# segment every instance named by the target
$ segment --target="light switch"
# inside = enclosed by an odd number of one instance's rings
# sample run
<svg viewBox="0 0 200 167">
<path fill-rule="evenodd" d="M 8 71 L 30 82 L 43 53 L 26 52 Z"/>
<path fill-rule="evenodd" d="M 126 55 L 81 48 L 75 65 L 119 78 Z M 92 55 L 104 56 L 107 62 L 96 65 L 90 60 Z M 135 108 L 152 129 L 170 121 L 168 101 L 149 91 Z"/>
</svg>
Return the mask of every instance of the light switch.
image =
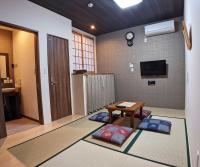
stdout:
<svg viewBox="0 0 200 167">
<path fill-rule="evenodd" d="M 134 68 L 131 68 L 131 72 L 134 72 Z"/>
<path fill-rule="evenodd" d="M 131 68 L 135 68 L 134 67 L 133 63 L 129 63 L 129 67 Z"/>
</svg>

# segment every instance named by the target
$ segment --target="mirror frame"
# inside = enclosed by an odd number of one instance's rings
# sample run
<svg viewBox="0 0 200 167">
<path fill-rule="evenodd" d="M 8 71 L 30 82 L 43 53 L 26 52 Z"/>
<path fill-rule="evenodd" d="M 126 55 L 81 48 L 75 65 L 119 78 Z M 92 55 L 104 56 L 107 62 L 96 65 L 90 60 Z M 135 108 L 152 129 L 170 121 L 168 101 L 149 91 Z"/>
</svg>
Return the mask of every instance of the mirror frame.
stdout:
<svg viewBox="0 0 200 167">
<path fill-rule="evenodd" d="M 0 53 L 0 56 L 5 56 L 6 60 L 6 71 L 7 77 L 10 77 L 10 73 L 9 70 L 10 72 L 9 65 L 9 54 L 7 53 Z M 5 79 L 7 78 L 3 78 L 1 79 Z"/>
</svg>

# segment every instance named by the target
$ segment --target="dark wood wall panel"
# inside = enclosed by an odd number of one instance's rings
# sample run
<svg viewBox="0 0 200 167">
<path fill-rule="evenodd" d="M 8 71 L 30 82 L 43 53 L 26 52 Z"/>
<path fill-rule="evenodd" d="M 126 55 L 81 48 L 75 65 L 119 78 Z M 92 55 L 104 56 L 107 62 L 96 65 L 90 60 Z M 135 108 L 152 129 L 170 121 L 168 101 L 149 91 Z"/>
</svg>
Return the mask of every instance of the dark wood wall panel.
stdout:
<svg viewBox="0 0 200 167">
<path fill-rule="evenodd" d="M 113 0 L 28 0 L 64 16 L 72 20 L 72 23 L 74 27 L 81 29 L 87 32 L 95 35 L 99 35 L 122 29 L 136 26 L 141 25 L 172 18 L 176 17 L 183 16 L 184 0 L 145 0 L 140 4 L 136 6 L 128 8 L 123 10 L 117 6 Z M 93 2 L 95 4 L 94 8 L 88 8 L 87 5 L 89 2 Z M 96 24 L 96 30 L 90 30 L 90 24 Z"/>
</svg>

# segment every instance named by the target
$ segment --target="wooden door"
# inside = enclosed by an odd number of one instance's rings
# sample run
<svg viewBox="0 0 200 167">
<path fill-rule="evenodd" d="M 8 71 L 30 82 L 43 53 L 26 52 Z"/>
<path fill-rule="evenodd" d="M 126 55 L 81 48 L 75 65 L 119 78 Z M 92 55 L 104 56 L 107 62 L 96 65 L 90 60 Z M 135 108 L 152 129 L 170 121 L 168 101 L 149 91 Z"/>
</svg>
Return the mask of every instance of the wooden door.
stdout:
<svg viewBox="0 0 200 167">
<path fill-rule="evenodd" d="M 0 76 L 0 138 L 6 137 L 7 136 L 6 129 L 5 119 L 4 112 L 3 102 L 2 95 L 1 79 L 1 78 Z"/>
<path fill-rule="evenodd" d="M 70 81 L 70 77 L 69 62 L 68 41 L 65 39 L 49 35 L 48 36 L 48 57 L 49 77 L 50 97 L 51 107 L 51 111 L 52 119 L 53 121 L 64 117 L 72 114 L 71 109 L 71 102 Z"/>
</svg>

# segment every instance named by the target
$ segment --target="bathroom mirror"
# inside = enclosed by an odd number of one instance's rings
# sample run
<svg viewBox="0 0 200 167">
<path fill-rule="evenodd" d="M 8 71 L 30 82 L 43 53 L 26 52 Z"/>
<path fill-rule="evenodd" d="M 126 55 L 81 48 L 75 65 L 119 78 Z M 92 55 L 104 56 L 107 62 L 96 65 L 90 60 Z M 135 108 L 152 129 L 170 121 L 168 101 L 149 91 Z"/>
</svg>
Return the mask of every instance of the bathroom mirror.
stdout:
<svg viewBox="0 0 200 167">
<path fill-rule="evenodd" d="M 10 77 L 9 74 L 9 61 L 8 54 L 6 53 L 0 53 L 0 70 L 1 78 L 4 79 L 8 77 Z"/>
</svg>

